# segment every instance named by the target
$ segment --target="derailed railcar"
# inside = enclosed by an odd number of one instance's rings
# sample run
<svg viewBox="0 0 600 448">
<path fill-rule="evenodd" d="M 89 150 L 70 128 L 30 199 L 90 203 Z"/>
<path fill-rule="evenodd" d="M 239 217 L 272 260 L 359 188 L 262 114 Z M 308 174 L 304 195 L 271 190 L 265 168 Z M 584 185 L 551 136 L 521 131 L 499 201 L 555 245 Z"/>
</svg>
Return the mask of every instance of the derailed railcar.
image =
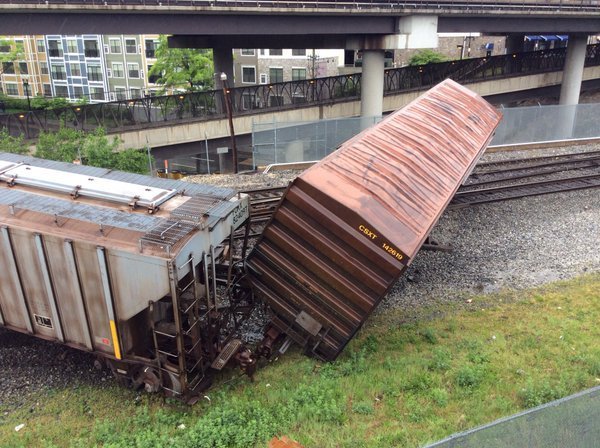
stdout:
<svg viewBox="0 0 600 448">
<path fill-rule="evenodd" d="M 302 346 L 312 355 L 325 360 L 335 359 L 410 263 L 457 190 L 466 178 L 489 143 L 501 116 L 494 108 L 474 93 L 448 79 L 404 108 L 343 144 L 333 153 L 303 173 L 292 183 L 247 261 L 247 267 L 255 293 L 271 307 L 273 328 L 268 334 L 272 340 L 282 333 Z"/>
<path fill-rule="evenodd" d="M 227 255 L 229 236 L 248 218 L 248 198 L 231 190 L 43 160 L 11 154 L 0 154 L 0 324 L 8 328 L 99 354 L 123 382 L 155 391 L 164 389 L 171 395 L 186 397 L 210 384 L 210 371 L 213 364 L 223 364 L 245 350 L 238 338 L 233 340 L 234 329 L 224 323 L 235 303 L 220 303 L 217 288 L 217 267 Z"/>
<path fill-rule="evenodd" d="M 244 260 L 250 228 L 248 197 L 226 189 L 0 153 L 0 326 L 96 353 L 125 384 L 191 399 L 210 384 L 212 374 L 233 360 L 251 375 L 258 355 L 269 355 L 276 341 L 296 341 L 310 354 L 329 361 L 335 359 L 416 255 L 433 226 L 490 141 L 501 115 L 482 99 L 453 81 L 445 81 L 400 111 L 342 145 L 338 150 L 293 181 L 248 258 Z M 265 339 L 253 352 L 245 345 L 239 328 L 252 311 L 266 304 L 271 312 Z M 236 237 L 243 237 L 244 244 L 235 244 Z M 246 222 L 245 230 L 234 234 Z"/>
</svg>

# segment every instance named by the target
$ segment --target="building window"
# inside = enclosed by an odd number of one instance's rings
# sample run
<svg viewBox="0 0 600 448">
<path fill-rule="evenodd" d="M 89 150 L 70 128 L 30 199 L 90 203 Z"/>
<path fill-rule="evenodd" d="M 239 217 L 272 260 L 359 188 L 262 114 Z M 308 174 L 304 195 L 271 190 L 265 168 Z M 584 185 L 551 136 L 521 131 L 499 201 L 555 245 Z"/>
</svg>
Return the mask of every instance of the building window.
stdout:
<svg viewBox="0 0 600 448">
<path fill-rule="evenodd" d="M 79 99 L 83 98 L 84 94 L 83 93 L 83 87 L 81 86 L 74 86 L 74 97 L 75 99 Z"/>
<path fill-rule="evenodd" d="M 72 63 L 71 62 L 70 67 L 71 76 L 76 77 L 82 76 L 81 75 L 81 67 L 79 63 Z"/>
<path fill-rule="evenodd" d="M 97 58 L 100 57 L 100 51 L 98 46 L 98 42 L 95 40 L 85 40 L 84 43 L 84 51 L 85 57 L 93 58 Z"/>
<path fill-rule="evenodd" d="M 15 96 L 19 95 L 18 88 L 17 84 L 13 83 L 5 83 L 5 90 L 7 95 L 11 95 Z"/>
<path fill-rule="evenodd" d="M 145 40 L 145 53 L 147 58 L 156 58 L 155 54 L 157 45 L 157 42 L 153 40 Z"/>
<path fill-rule="evenodd" d="M 269 55 L 272 56 L 282 56 L 283 54 L 283 50 L 281 49 L 269 49 Z"/>
<path fill-rule="evenodd" d="M 251 84 L 255 84 L 256 82 L 256 68 L 253 66 L 242 66 L 242 83 Z"/>
<path fill-rule="evenodd" d="M 87 70 L 87 77 L 89 81 L 101 81 L 103 80 L 102 73 L 102 67 L 99 65 L 88 65 Z"/>
<path fill-rule="evenodd" d="M 268 81 L 267 74 L 263 73 L 261 73 L 259 78 L 260 80 L 260 84 L 267 84 Z"/>
<path fill-rule="evenodd" d="M 128 54 L 136 54 L 137 52 L 137 46 L 136 39 L 125 39 L 125 52 Z"/>
<path fill-rule="evenodd" d="M 292 68 L 292 81 L 305 80 L 306 78 L 306 68 Z"/>
<path fill-rule="evenodd" d="M 131 78 L 138 78 L 140 77 L 139 66 L 137 63 L 128 63 L 127 65 L 128 77 Z"/>
<path fill-rule="evenodd" d="M 51 97 L 52 95 L 52 89 L 51 84 L 43 84 L 43 89 L 45 98 L 46 97 Z"/>
<path fill-rule="evenodd" d="M 49 75 L 48 66 L 47 62 L 41 62 L 39 63 L 40 69 L 41 74 L 45 75 Z"/>
<path fill-rule="evenodd" d="M 241 49 L 241 55 L 246 56 L 255 56 L 255 49 Z"/>
<path fill-rule="evenodd" d="M 256 101 L 256 96 L 255 94 L 246 92 L 247 93 L 243 93 L 242 98 L 242 108 L 243 110 L 247 110 L 254 109 L 257 102 Z"/>
<path fill-rule="evenodd" d="M 37 42 L 37 52 L 42 53 L 46 52 L 45 51 L 45 43 L 43 39 L 39 39 L 35 42 Z"/>
<path fill-rule="evenodd" d="M 115 78 L 123 78 L 124 76 L 124 67 L 122 63 L 112 63 L 112 76 Z"/>
<path fill-rule="evenodd" d="M 159 74 L 150 74 L 152 67 L 152 65 L 148 65 L 147 67 L 148 81 L 150 83 L 156 83 L 161 77 L 161 75 Z"/>
<path fill-rule="evenodd" d="M 283 82 L 283 68 L 276 68 L 270 67 L 269 70 L 269 79 L 271 83 L 276 83 Z"/>
<path fill-rule="evenodd" d="M 15 74 L 15 70 L 14 63 L 12 62 L 2 62 L 2 73 L 5 74 Z"/>
<path fill-rule="evenodd" d="M 292 49 L 292 56 L 306 56 L 306 49 Z"/>
<path fill-rule="evenodd" d="M 121 100 L 126 100 L 127 98 L 127 93 L 126 88 L 122 87 L 115 87 L 115 94 L 116 100 L 120 101 Z"/>
<path fill-rule="evenodd" d="M 61 64 L 52 64 L 51 68 L 52 74 L 51 72 L 52 79 L 59 80 L 66 80 L 66 74 L 65 67 Z"/>
<path fill-rule="evenodd" d="M 100 87 L 90 87 L 90 96 L 92 100 L 99 100 L 101 101 L 105 99 L 104 94 L 104 88 Z"/>
<path fill-rule="evenodd" d="M 75 39 L 67 39 L 66 42 L 67 53 L 79 53 L 77 42 L 77 40 Z"/>
<path fill-rule="evenodd" d="M 121 40 L 117 38 L 111 38 L 109 39 L 110 53 L 115 54 L 121 54 L 122 50 L 121 44 Z"/>
<path fill-rule="evenodd" d="M 19 62 L 19 70 L 20 74 L 28 74 L 28 67 L 26 62 Z"/>
<path fill-rule="evenodd" d="M 68 93 L 68 87 L 64 85 L 55 85 L 55 92 L 57 97 L 59 97 L 68 98 L 69 94 Z"/>
<path fill-rule="evenodd" d="M 139 98 L 141 98 L 141 90 L 138 88 L 134 88 L 130 89 L 130 94 L 132 99 Z"/>
<path fill-rule="evenodd" d="M 60 41 L 54 40 L 49 40 L 48 43 L 48 52 L 50 57 L 62 57 L 63 55 L 62 44 Z"/>
</svg>

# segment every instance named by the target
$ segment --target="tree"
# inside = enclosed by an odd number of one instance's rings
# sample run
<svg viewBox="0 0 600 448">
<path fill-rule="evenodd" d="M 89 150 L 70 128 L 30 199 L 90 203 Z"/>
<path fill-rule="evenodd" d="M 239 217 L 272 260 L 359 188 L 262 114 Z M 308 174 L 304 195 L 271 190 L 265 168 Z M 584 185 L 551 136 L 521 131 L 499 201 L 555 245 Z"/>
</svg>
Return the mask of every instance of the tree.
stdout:
<svg viewBox="0 0 600 448">
<path fill-rule="evenodd" d="M 5 152 L 21 154 L 25 154 L 28 152 L 28 148 L 24 141 L 23 135 L 16 137 L 11 136 L 6 129 L 0 129 L 0 152 Z"/>
<path fill-rule="evenodd" d="M 429 49 L 424 50 L 420 50 L 409 59 L 408 64 L 411 66 L 425 65 L 431 63 L 435 63 L 447 61 L 449 59 L 444 55 Z"/>
<path fill-rule="evenodd" d="M 87 165 L 110 169 L 115 169 L 143 174 L 148 173 L 149 162 L 147 153 L 143 150 L 130 149 L 118 151 L 119 141 L 117 137 L 109 138 L 102 127 L 90 133 L 63 127 L 57 132 L 44 132 L 39 135 L 35 156 L 47 159 L 69 162 L 80 160 Z"/>
<path fill-rule="evenodd" d="M 156 83 L 162 85 L 166 88 L 184 88 L 190 91 L 207 90 L 213 87 L 213 77 L 214 73 L 212 55 L 212 50 L 198 49 L 187 49 L 169 48 L 168 43 L 167 36 L 161 35 L 155 52 L 156 60 L 149 73 L 152 76 L 158 76 Z"/>
<path fill-rule="evenodd" d="M 13 39 L 6 36 L 0 36 L 0 58 L 1 68 L 0 75 L 9 71 L 14 74 L 14 69 L 15 61 L 24 58 L 24 48 L 22 42 L 18 42 Z"/>
</svg>

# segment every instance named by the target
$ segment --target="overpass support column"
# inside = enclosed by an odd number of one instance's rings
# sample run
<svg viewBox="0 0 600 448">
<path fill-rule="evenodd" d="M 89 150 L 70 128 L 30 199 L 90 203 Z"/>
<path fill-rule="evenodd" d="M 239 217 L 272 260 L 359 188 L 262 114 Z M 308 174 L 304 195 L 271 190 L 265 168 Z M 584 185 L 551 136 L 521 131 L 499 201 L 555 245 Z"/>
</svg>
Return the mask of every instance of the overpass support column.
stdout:
<svg viewBox="0 0 600 448">
<path fill-rule="evenodd" d="M 227 75 L 227 80 L 230 87 L 234 87 L 233 53 L 232 48 L 222 47 L 215 47 L 213 50 L 213 56 L 214 70 L 215 74 L 219 74 L 223 72 Z M 215 78 L 215 89 L 222 89 L 223 87 L 220 77 L 217 75 Z"/>
<path fill-rule="evenodd" d="M 570 35 L 568 45 L 561 87 L 559 105 L 574 105 L 578 104 L 583 74 L 587 45 L 587 35 Z"/>
<path fill-rule="evenodd" d="M 384 50 L 363 50 L 363 62 L 361 84 L 361 117 L 367 118 L 378 117 L 382 116 L 383 106 L 384 78 Z M 369 125 L 374 123 L 372 121 Z"/>
<path fill-rule="evenodd" d="M 506 36 L 505 47 L 506 54 L 513 54 L 523 52 L 524 46 L 524 40 L 525 36 L 522 34 L 510 34 Z"/>
</svg>

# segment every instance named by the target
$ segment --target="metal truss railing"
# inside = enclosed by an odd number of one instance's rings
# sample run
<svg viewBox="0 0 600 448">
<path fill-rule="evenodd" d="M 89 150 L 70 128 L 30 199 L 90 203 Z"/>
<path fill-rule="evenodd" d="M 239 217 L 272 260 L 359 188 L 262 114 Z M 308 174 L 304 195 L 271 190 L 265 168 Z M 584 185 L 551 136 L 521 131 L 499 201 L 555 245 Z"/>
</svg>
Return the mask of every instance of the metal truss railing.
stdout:
<svg viewBox="0 0 600 448">
<path fill-rule="evenodd" d="M 527 10 L 542 11 L 598 11 L 600 7 L 596 0 L 502 0 L 498 1 L 484 0 L 412 0 L 408 1 L 390 0 L 0 0 L 0 4 L 29 5 L 63 5 L 76 7 L 81 6 L 97 6 L 101 7 L 110 5 L 121 6 L 146 7 L 156 9 L 173 7 L 224 8 L 243 8 L 247 9 L 286 8 L 290 9 L 301 8 L 305 10 L 316 9 L 331 9 L 342 10 L 365 9 L 383 9 L 387 11 L 432 9 L 437 10 L 443 9 L 466 10 L 471 12 L 484 11 L 522 11 Z"/>
<path fill-rule="evenodd" d="M 35 110 L 27 113 L 0 115 L 0 126 L 15 136 L 22 134 L 29 139 L 37 138 L 40 132 L 56 130 L 61 126 L 83 130 L 91 130 L 101 126 L 109 133 L 114 133 L 151 127 L 160 127 L 195 121 L 203 121 L 226 118 L 224 93 L 221 89 L 166 96 L 148 96 L 136 99 L 67 107 L 53 110 Z M 461 84 L 562 70 L 567 52 L 562 48 L 558 49 L 452 61 L 440 63 L 391 69 L 385 70 L 384 95 L 393 95 L 404 91 L 419 90 L 430 87 L 447 78 L 452 78 Z M 233 115 L 241 115 L 323 105 L 360 99 L 361 79 L 360 73 L 333 77 L 233 88 L 228 90 L 231 99 Z M 586 66 L 600 66 L 600 45 L 592 45 L 587 48 Z"/>
</svg>

